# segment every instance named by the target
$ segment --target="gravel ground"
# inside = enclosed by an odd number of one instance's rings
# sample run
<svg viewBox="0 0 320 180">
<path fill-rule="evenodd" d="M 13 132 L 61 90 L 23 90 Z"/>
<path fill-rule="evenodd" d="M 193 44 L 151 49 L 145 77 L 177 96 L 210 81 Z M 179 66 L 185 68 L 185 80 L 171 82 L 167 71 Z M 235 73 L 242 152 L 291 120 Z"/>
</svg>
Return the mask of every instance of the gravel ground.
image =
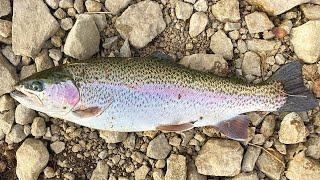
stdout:
<svg viewBox="0 0 320 180">
<path fill-rule="evenodd" d="M 98 180 L 157 179 L 186 179 L 190 180 L 221 179 L 253 180 L 264 179 L 294 179 L 301 180 L 320 179 L 320 112 L 318 107 L 308 112 L 298 113 L 248 113 L 251 120 L 248 139 L 243 142 L 229 140 L 211 127 L 197 128 L 179 133 L 148 132 L 126 133 L 99 131 L 49 117 L 18 104 L 8 95 L 17 81 L 34 73 L 66 62 L 72 59 L 87 59 L 93 57 L 140 57 L 147 56 L 159 49 L 173 57 L 175 61 L 191 68 L 208 71 L 221 76 L 237 76 L 250 83 L 258 83 L 268 78 L 283 64 L 295 60 L 304 63 L 303 70 L 306 84 L 320 99 L 320 0 L 314 0 L 188 0 L 161 0 L 157 1 L 123 0 L 14 0 L 0 0 L 0 105 L 0 179 L 19 179 L 23 180 L 44 179 L 87 179 Z"/>
</svg>

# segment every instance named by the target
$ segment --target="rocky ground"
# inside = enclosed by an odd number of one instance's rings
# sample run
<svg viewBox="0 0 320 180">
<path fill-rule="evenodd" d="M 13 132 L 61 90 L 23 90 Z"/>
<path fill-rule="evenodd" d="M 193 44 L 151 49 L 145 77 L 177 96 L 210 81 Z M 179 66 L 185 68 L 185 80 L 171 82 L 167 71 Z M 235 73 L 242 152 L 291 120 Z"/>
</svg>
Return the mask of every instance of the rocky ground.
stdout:
<svg viewBox="0 0 320 180">
<path fill-rule="evenodd" d="M 93 57 L 115 57 L 146 56 L 157 50 L 161 50 L 172 56 L 177 62 L 193 68 L 214 73 L 222 76 L 236 75 L 251 83 L 257 83 L 266 79 L 282 65 L 296 59 L 304 63 L 303 71 L 307 85 L 320 99 L 320 0 L 314 0 L 189 0 L 161 0 L 157 1 L 123 0 L 38 0 L 0 0 L 0 7 L 0 179 L 19 179 L 23 180 L 42 179 L 107 179 L 111 180 L 142 179 L 186 179 L 190 180 L 221 179 L 253 180 L 260 179 L 320 179 L 320 115 L 319 108 L 303 113 L 249 113 L 250 121 L 249 138 L 244 142 L 229 140 L 210 127 L 198 128 L 180 133 L 145 132 L 137 133 L 122 133 L 94 130 L 61 120 L 54 119 L 18 104 L 8 95 L 17 81 L 34 73 L 63 63 L 71 59 L 87 59 Z"/>
</svg>

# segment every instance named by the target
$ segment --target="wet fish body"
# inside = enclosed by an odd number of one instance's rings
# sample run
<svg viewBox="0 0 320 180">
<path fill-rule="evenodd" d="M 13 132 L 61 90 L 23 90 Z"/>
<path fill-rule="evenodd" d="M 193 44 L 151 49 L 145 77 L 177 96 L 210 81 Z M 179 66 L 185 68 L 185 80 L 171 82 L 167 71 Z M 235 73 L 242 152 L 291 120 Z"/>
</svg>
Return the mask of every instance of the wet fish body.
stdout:
<svg viewBox="0 0 320 180">
<path fill-rule="evenodd" d="M 11 94 L 21 103 L 32 108 L 46 113 L 51 116 L 71 121 L 81 125 L 97 129 L 130 132 L 135 131 L 160 130 L 177 131 L 186 130 L 191 128 L 212 125 L 225 133 L 233 134 L 233 130 L 225 126 L 225 121 L 241 128 L 243 122 L 248 123 L 246 117 L 237 115 L 253 111 L 301 111 L 315 107 L 317 102 L 310 92 L 304 87 L 301 75 L 301 64 L 295 63 L 286 66 L 269 81 L 255 86 L 215 76 L 209 73 L 189 69 L 173 63 L 151 57 L 145 58 L 107 58 L 85 62 L 73 63 L 59 66 L 32 76 L 23 81 L 17 86 L 20 94 Z M 19 96 L 28 83 L 30 87 L 35 80 L 48 85 L 36 96 L 41 105 L 30 105 L 30 101 L 25 101 Z M 47 102 L 42 99 L 47 97 L 52 96 L 54 102 Z M 29 91 L 22 94 L 33 93 L 29 87 Z M 233 138 L 237 139 L 238 133 L 236 133 Z M 50 110 L 46 105 L 50 104 Z"/>
</svg>

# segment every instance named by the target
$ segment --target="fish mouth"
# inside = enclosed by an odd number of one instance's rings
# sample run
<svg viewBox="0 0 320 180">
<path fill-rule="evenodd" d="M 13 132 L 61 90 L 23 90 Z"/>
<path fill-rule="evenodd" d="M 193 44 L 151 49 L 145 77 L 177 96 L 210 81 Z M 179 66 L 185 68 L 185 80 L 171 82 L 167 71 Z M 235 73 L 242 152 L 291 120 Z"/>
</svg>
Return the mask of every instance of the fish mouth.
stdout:
<svg viewBox="0 0 320 180">
<path fill-rule="evenodd" d="M 11 97 L 15 99 L 19 102 L 22 103 L 24 101 L 32 103 L 37 104 L 37 106 L 43 106 L 43 104 L 42 102 L 37 95 L 32 93 L 25 90 L 24 89 L 21 85 L 19 87 L 19 85 L 15 87 L 15 89 L 11 92 L 10 93 Z"/>
</svg>

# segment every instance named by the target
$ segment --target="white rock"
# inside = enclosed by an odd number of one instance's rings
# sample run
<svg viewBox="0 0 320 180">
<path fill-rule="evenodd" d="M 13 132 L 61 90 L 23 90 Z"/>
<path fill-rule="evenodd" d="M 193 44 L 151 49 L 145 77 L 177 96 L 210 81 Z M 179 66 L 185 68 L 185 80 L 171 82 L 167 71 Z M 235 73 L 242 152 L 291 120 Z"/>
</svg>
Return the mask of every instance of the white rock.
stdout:
<svg viewBox="0 0 320 180">
<path fill-rule="evenodd" d="M 152 178 L 155 180 L 164 180 L 164 174 L 162 170 L 160 169 L 154 169 L 152 173 Z"/>
<path fill-rule="evenodd" d="M 180 1 L 177 1 L 175 7 L 175 11 L 177 19 L 185 20 L 189 19 L 192 14 L 193 10 L 193 6 L 191 4 Z"/>
<path fill-rule="evenodd" d="M 39 136 L 43 136 L 46 132 L 46 124 L 43 117 L 35 117 L 31 126 L 31 134 L 36 137 Z"/>
<path fill-rule="evenodd" d="M 135 180 L 145 180 L 147 175 L 150 170 L 150 168 L 148 166 L 144 165 L 141 166 L 141 167 L 136 170 L 135 170 L 134 174 L 135 176 Z"/>
<path fill-rule="evenodd" d="M 15 124 L 12 128 L 10 132 L 7 134 L 6 139 L 5 141 L 9 144 L 14 143 L 19 143 L 24 140 L 27 136 L 24 132 L 24 128 L 23 126 L 19 124 Z"/>
<path fill-rule="evenodd" d="M 43 171 L 46 178 L 51 178 L 55 177 L 55 173 L 53 168 L 51 167 L 46 167 Z"/>
<path fill-rule="evenodd" d="M 16 153 L 17 165 L 16 169 L 16 173 L 19 179 L 20 180 L 37 180 L 39 175 L 46 166 L 49 160 L 49 155 L 48 151 L 44 145 L 40 140 L 31 139 L 30 138 L 26 140 L 25 140 L 19 148 Z"/>
<path fill-rule="evenodd" d="M 29 56 L 33 57 L 39 53 L 45 41 L 49 39 L 59 29 L 59 25 L 55 18 L 51 14 L 47 6 L 43 1 L 25 0 L 19 0 L 13 2 L 12 33 L 12 48 L 16 55 L 22 55 Z M 29 10 L 32 9 L 32 11 Z"/>
<path fill-rule="evenodd" d="M 198 0 L 194 5 L 195 10 L 200 12 L 203 11 L 201 12 L 206 12 L 208 8 L 208 5 L 207 0 Z"/>
<path fill-rule="evenodd" d="M 14 122 L 14 110 L 10 110 L 8 111 L 7 111 L 0 113 L 0 129 L 5 133 L 3 134 L 8 134 L 11 130 L 12 126 Z"/>
<path fill-rule="evenodd" d="M 274 55 L 278 52 L 279 47 L 281 46 L 281 42 L 279 41 L 264 40 L 258 39 L 254 39 L 252 40 L 248 40 L 247 43 L 246 41 L 248 50 L 252 51 L 259 54 L 260 53 L 265 53 L 269 55 L 269 56 Z"/>
<path fill-rule="evenodd" d="M 99 31 L 95 23 L 94 18 L 93 16 L 85 14 L 81 14 L 83 15 L 79 15 L 73 27 L 70 31 L 67 37 L 64 49 L 65 54 L 66 54 L 77 59 L 87 59 L 99 51 L 100 37 Z"/>
<path fill-rule="evenodd" d="M 119 56 L 122 57 L 131 57 L 131 52 L 129 43 L 128 39 L 126 40 L 125 41 L 121 48 L 120 47 L 120 52 Z"/>
<path fill-rule="evenodd" d="M 242 64 L 242 70 L 244 74 L 249 75 L 261 76 L 261 67 L 260 69 L 261 64 L 260 57 L 255 53 L 250 51 L 245 53 L 244 58 Z"/>
<path fill-rule="evenodd" d="M 187 172 L 186 157 L 182 155 L 180 155 L 172 154 L 167 160 L 167 170 L 165 176 L 165 180 L 185 180 L 187 176 Z"/>
<path fill-rule="evenodd" d="M 211 36 L 210 48 L 215 54 L 219 54 L 223 56 L 225 59 L 230 60 L 233 58 L 233 45 L 230 38 L 228 38 L 226 34 L 222 31 L 220 30 Z"/>
<path fill-rule="evenodd" d="M 145 0 L 130 6 L 124 11 L 120 17 L 118 17 L 115 23 L 115 27 L 122 37 L 124 39 L 129 39 L 131 45 L 137 48 L 141 48 L 145 46 L 155 38 L 159 34 L 166 28 L 166 24 L 163 18 L 161 9 L 159 4 L 153 1 Z"/>
<path fill-rule="evenodd" d="M 121 11 L 127 7 L 132 0 L 105 0 L 105 6 L 107 9 L 108 10 L 113 14 L 117 14 Z"/>
<path fill-rule="evenodd" d="M 11 13 L 11 7 L 10 0 L 1 0 L 0 3 L 0 9 L 1 9 L 0 13 L 0 17 L 5 16 Z"/>
<path fill-rule="evenodd" d="M 16 109 L 15 114 L 15 119 L 16 123 L 23 125 L 27 124 L 32 123 L 34 118 L 36 117 L 36 113 L 35 111 L 24 106 L 20 104 L 19 104 Z"/>
<path fill-rule="evenodd" d="M 3 83 L 0 83 L 0 96 L 7 93 L 11 92 L 14 88 L 14 86 L 18 81 L 18 77 L 15 68 L 3 57 L 1 53 L 0 54 L 0 81 Z"/>
<path fill-rule="evenodd" d="M 281 143 L 288 144 L 295 144 L 300 142 L 304 142 L 309 134 L 309 133 L 303 122 L 302 118 L 296 113 L 294 112 L 287 114 L 283 119 L 280 126 L 279 135 L 279 140 Z"/>
<path fill-rule="evenodd" d="M 108 131 L 104 130 L 106 131 L 100 131 L 100 137 L 105 140 L 106 143 L 115 143 L 122 142 L 126 139 L 127 135 L 127 133 L 123 132 Z"/>
<path fill-rule="evenodd" d="M 212 13 L 219 21 L 224 22 L 230 21 L 231 22 L 236 22 L 240 20 L 240 17 L 239 4 L 238 0 L 221 0 L 212 6 Z"/>
<path fill-rule="evenodd" d="M 299 5 L 311 1 L 309 0 L 245 0 L 251 4 L 256 6 L 262 9 L 269 14 L 275 16 L 283 13 L 293 8 L 294 7 Z"/>
<path fill-rule="evenodd" d="M 151 141 L 149 143 L 147 148 L 147 152 L 146 155 L 151 158 L 156 159 L 164 159 L 167 157 L 171 150 L 172 149 L 167 140 L 164 134 L 160 134 Z"/>
<path fill-rule="evenodd" d="M 90 180 L 108 180 L 109 168 L 109 167 L 106 161 L 99 161 L 97 164 L 97 165 L 94 171 L 93 172 L 91 177 Z"/>
<path fill-rule="evenodd" d="M 208 16 L 203 12 L 196 12 L 191 16 L 189 30 L 189 34 L 191 37 L 195 37 L 205 30 L 205 29 L 207 25 L 209 20 L 208 21 Z"/>
<path fill-rule="evenodd" d="M 266 14 L 262 12 L 255 12 L 245 16 L 245 21 L 247 25 L 248 29 L 250 33 L 257 33 L 266 31 L 274 27 L 274 24 L 271 22 Z"/>
<path fill-rule="evenodd" d="M 320 18 L 320 6 L 318 5 L 306 4 L 304 4 L 300 6 L 301 9 L 306 18 L 310 20 L 319 20 Z"/>
<path fill-rule="evenodd" d="M 179 63 L 187 67 L 189 67 L 193 69 L 204 71 L 210 71 L 218 75 L 225 75 L 228 71 L 228 64 L 226 60 L 220 55 L 214 54 L 192 54 L 194 55 L 185 56 Z"/>
<path fill-rule="evenodd" d="M 302 152 L 294 156 L 293 160 L 289 161 L 288 166 L 287 173 L 286 171 L 286 176 L 288 179 L 297 180 L 315 180 L 320 178 L 320 165 L 319 161 L 316 161 L 310 158 L 305 157 L 304 153 Z"/>
<path fill-rule="evenodd" d="M 308 63 L 314 63 L 318 61 L 320 56 L 320 20 L 315 20 L 313 21 L 309 21 L 306 23 L 302 25 L 292 29 L 291 43 L 293 44 L 294 50 L 297 56 L 305 62 Z"/>
<path fill-rule="evenodd" d="M 56 141 L 51 144 L 50 145 L 51 151 L 52 149 L 54 153 L 57 154 L 61 153 L 65 148 L 65 143 L 60 141 Z"/>
<path fill-rule="evenodd" d="M 15 106 L 13 98 L 10 98 L 12 97 L 6 94 L 1 96 L 0 97 L 0 113 L 4 111 L 6 111 L 11 110 L 15 108 Z"/>
<path fill-rule="evenodd" d="M 270 178 L 279 180 L 285 168 L 285 164 L 284 164 L 282 156 L 276 151 L 272 151 L 269 149 L 270 152 L 272 152 L 273 156 L 263 151 L 259 157 L 256 163 L 257 167 Z"/>
<path fill-rule="evenodd" d="M 244 151 L 242 147 L 239 142 L 234 141 L 230 140 L 216 139 L 210 139 L 202 147 L 198 155 L 195 160 L 195 164 L 197 167 L 199 173 L 201 174 L 213 176 L 234 176 L 240 173 L 241 167 L 242 156 Z"/>
<path fill-rule="evenodd" d="M 79 14 L 82 14 L 84 11 L 84 0 L 75 0 L 74 3 L 74 7 Z"/>
</svg>

